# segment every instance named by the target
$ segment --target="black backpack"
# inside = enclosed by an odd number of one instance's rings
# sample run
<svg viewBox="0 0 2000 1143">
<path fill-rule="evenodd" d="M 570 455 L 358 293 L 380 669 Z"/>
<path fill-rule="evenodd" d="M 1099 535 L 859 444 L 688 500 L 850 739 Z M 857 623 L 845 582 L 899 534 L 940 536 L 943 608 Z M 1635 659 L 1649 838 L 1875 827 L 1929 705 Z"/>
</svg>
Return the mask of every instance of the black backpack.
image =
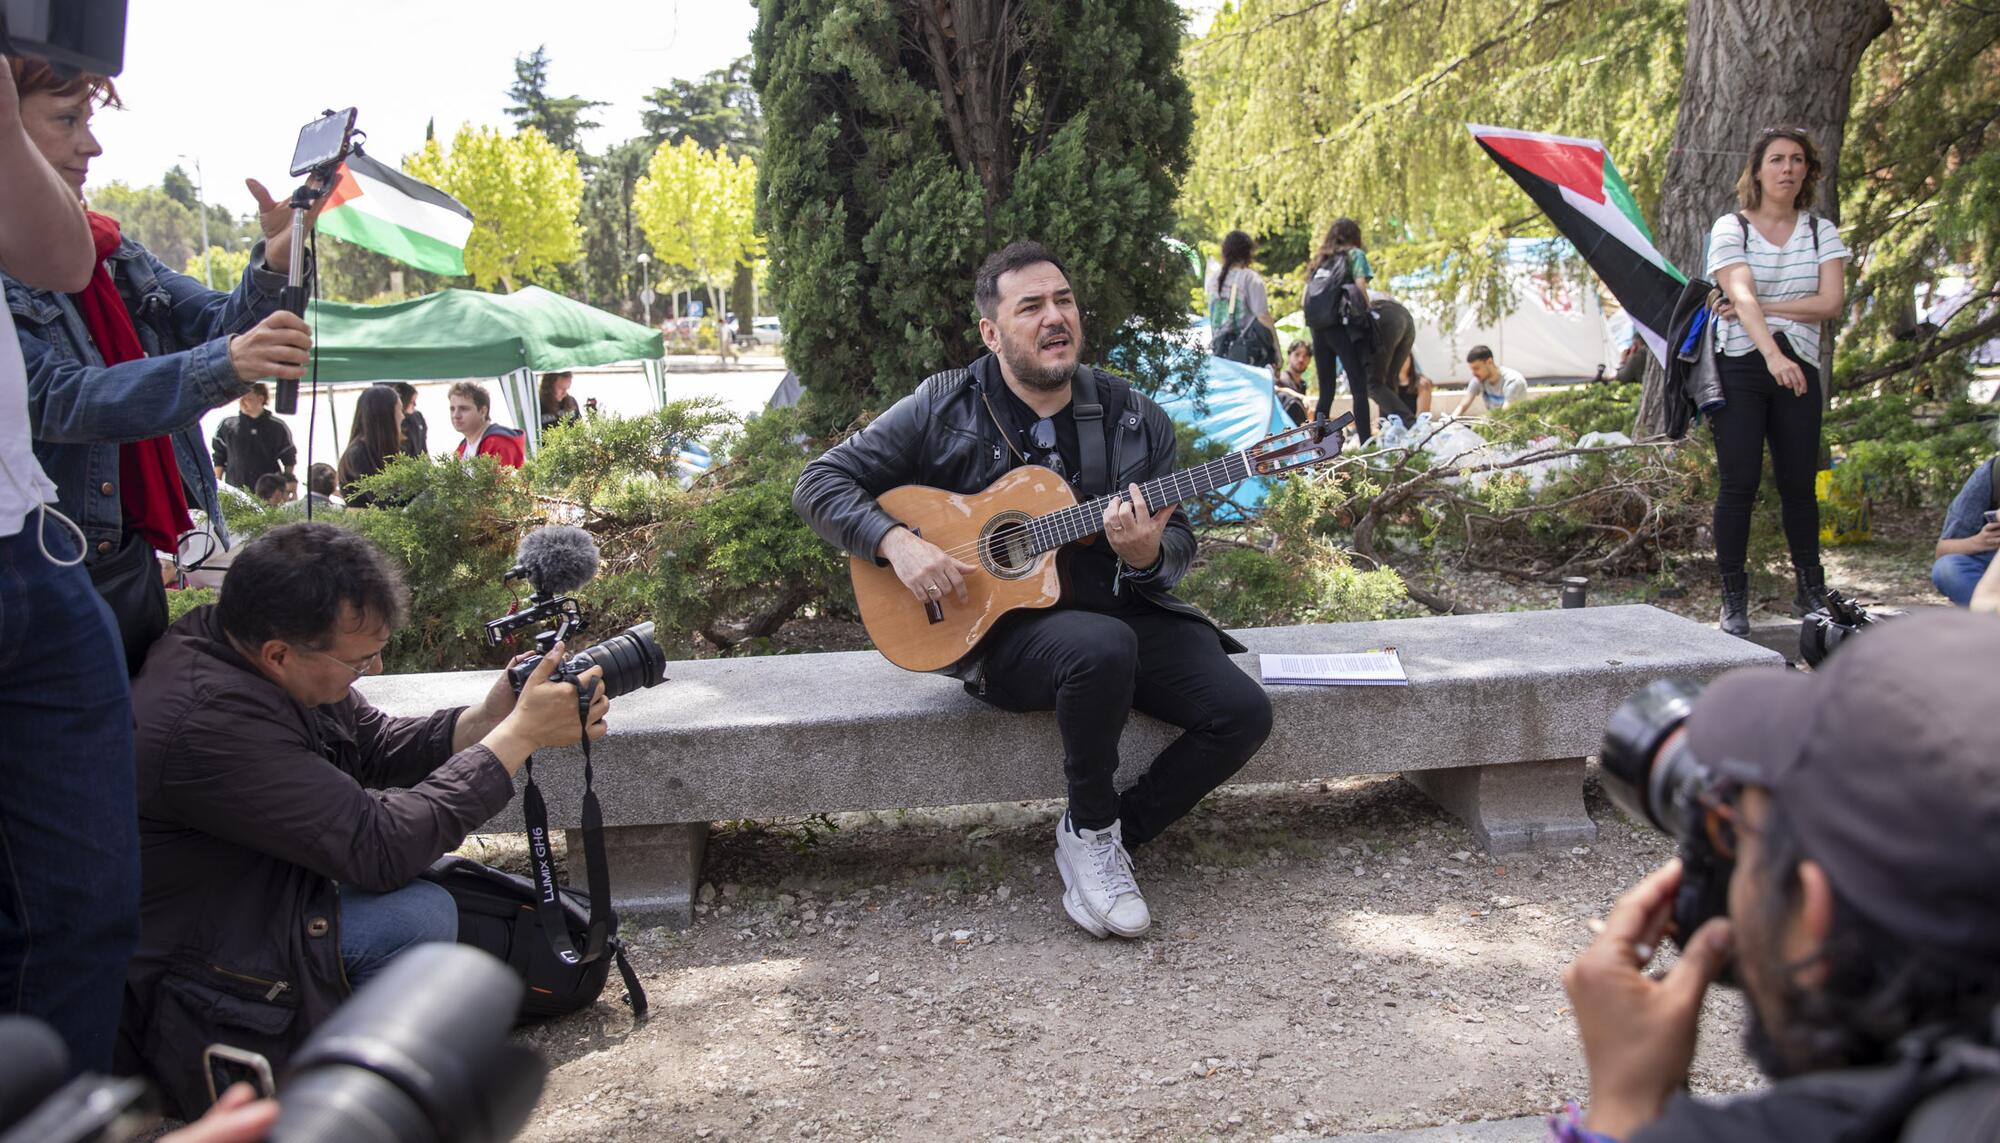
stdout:
<svg viewBox="0 0 2000 1143">
<path fill-rule="evenodd" d="M 1351 264 L 1349 255 L 1342 253 L 1325 261 L 1308 275 L 1303 301 L 1303 313 L 1305 324 L 1311 328 L 1324 328 L 1342 324 L 1341 301 L 1345 286 L 1351 282 Z"/>
<path fill-rule="evenodd" d="M 1367 349 L 1375 345 L 1375 324 L 1366 289 L 1352 276 L 1352 249 L 1334 255 L 1308 276 L 1304 300 L 1304 320 L 1309 328 L 1342 327 L 1352 342 Z"/>
<path fill-rule="evenodd" d="M 527 828 L 533 879 L 498 870 L 468 858 L 441 857 L 423 876 L 451 892 L 459 912 L 458 942 L 482 949 L 513 967 L 526 986 L 517 1022 L 568 1014 L 593 1005 L 602 992 L 613 962 L 621 974 L 636 1021 L 646 1018 L 648 1000 L 617 936 L 618 918 L 612 906 L 599 803 L 593 789 L 588 733 L 581 740 L 584 756 L 581 834 L 590 890 L 588 894 L 557 883 L 547 841 L 549 835 L 545 802 L 534 780 L 532 755 L 524 765 L 523 815 Z M 580 721 L 586 718 L 592 694 L 587 690 L 579 695 Z"/>
</svg>

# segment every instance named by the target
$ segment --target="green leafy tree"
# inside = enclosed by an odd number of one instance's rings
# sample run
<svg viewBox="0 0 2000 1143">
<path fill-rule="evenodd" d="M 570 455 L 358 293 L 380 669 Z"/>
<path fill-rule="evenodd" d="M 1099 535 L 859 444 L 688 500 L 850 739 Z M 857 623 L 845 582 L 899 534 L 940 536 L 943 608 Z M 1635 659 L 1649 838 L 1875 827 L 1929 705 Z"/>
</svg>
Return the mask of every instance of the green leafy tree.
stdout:
<svg viewBox="0 0 2000 1143">
<path fill-rule="evenodd" d="M 633 207 L 634 190 L 655 148 L 655 142 L 641 136 L 615 145 L 593 163 L 583 197 L 580 218 L 583 254 L 574 274 L 587 302 L 614 308 L 636 315 L 639 311 L 636 258 L 642 253 L 652 253 Z"/>
<path fill-rule="evenodd" d="M 468 273 L 482 290 L 498 284 L 510 292 L 520 285 L 559 279 L 562 267 L 579 253 L 578 215 L 584 182 L 575 155 L 558 148 L 534 126 L 509 137 L 490 127 L 475 128 L 468 124 L 460 128 L 447 151 L 433 139 L 403 163 L 406 172 L 451 194 L 472 211 L 476 221 L 464 255 Z"/>
<path fill-rule="evenodd" d="M 1872 44 L 1855 77 L 1852 114 L 1847 130 L 1841 205 L 1845 241 L 1868 256 L 1854 295 L 1868 302 L 1840 341 L 1843 391 L 1887 381 L 1948 396 L 1963 386 L 1968 350 L 2000 334 L 2000 218 L 1993 204 L 2000 201 L 2000 8 L 1941 0 L 1897 0 L 1889 29 Z M 1917 328 L 1911 302 L 1915 292 L 1930 288 L 1943 268 L 1956 269 L 1979 297 L 1930 329 Z"/>
<path fill-rule="evenodd" d="M 168 196 L 190 210 L 198 210 L 198 196 L 194 182 L 183 168 L 177 164 L 166 172 L 162 179 L 161 188 Z"/>
<path fill-rule="evenodd" d="M 1172 0 L 977 0 L 949 5 L 891 5 L 868 0 L 766 0 L 754 38 L 755 72 L 766 130 L 758 197 L 761 227 L 770 237 L 772 292 L 786 328 L 787 358 L 805 383 L 816 428 L 836 427 L 894 400 L 935 370 L 966 364 L 983 352 L 972 302 L 972 274 L 983 257 L 1010 240 L 1039 238 L 1061 256 L 1077 290 L 1094 359 L 1113 362 L 1149 387 L 1166 379 L 1166 356 L 1156 337 L 1186 322 L 1187 265 L 1161 242 L 1173 227 L 1176 186 L 1186 165 L 1193 106 L 1175 63 L 1184 22 Z"/>
<path fill-rule="evenodd" d="M 583 117 L 592 110 L 607 105 L 601 101 L 589 101 L 576 96 L 558 97 L 548 94 L 548 70 L 550 62 L 544 44 L 528 55 L 515 57 L 516 80 L 507 92 L 513 103 L 505 109 L 520 129 L 537 129 L 561 150 L 583 153 L 580 136 L 583 131 L 600 126 L 597 122 Z"/>
<path fill-rule="evenodd" d="M 704 150 L 690 138 L 676 144 L 661 144 L 653 154 L 645 176 L 639 179 L 634 191 L 634 209 L 644 233 L 660 261 L 686 268 L 707 292 L 711 313 L 721 313 L 722 292 L 736 280 L 737 268 L 763 254 L 763 241 L 755 228 L 756 163 L 746 156 L 732 158 L 727 152 Z"/>
<path fill-rule="evenodd" d="M 1187 45 L 1185 63 L 1198 107 L 1194 157 L 1183 206 L 1210 241 L 1232 227 L 1283 239 L 1264 243 L 1267 266 L 1295 274 L 1336 216 L 1359 220 L 1378 272 L 1395 275 L 1430 267 L 1439 295 L 1492 313 L 1503 307 L 1508 294 L 1501 271 L 1506 238 L 1553 234 L 1544 217 L 1476 146 L 1464 124 L 1477 122 L 1601 138 L 1609 146 L 1646 212 L 1656 205 L 1666 141 L 1672 130 L 1684 35 L 1684 0 L 1359 0 L 1342 4 L 1245 0 L 1219 13 L 1206 36 Z M 1246 59 L 1273 65 L 1245 68 Z"/>
<path fill-rule="evenodd" d="M 688 138 L 707 150 L 729 149 L 732 153 L 759 157 L 763 140 L 762 120 L 755 90 L 750 85 L 751 59 L 745 56 L 696 80 L 673 80 L 645 97 L 646 108 L 642 112 L 642 125 L 654 143 L 676 143 Z"/>
<path fill-rule="evenodd" d="M 194 212 L 159 187 L 135 188 L 116 181 L 91 188 L 89 198 L 91 207 L 118 220 L 124 236 L 140 243 L 167 266 L 183 266 L 200 252 L 200 222 Z"/>
<path fill-rule="evenodd" d="M 198 280 L 203 279 L 205 270 L 212 273 L 212 287 L 221 290 L 232 290 L 241 280 L 249 263 L 249 250 L 245 247 L 228 248 L 212 245 L 207 252 L 206 267 L 203 255 L 199 252 L 191 255 L 182 272 Z"/>
</svg>

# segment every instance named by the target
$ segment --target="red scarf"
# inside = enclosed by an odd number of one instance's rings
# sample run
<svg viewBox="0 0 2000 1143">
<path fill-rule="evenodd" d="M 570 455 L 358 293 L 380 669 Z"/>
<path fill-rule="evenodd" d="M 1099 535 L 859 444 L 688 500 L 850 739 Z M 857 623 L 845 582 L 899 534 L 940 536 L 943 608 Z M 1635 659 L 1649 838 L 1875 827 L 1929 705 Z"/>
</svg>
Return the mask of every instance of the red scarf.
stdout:
<svg viewBox="0 0 2000 1143">
<path fill-rule="evenodd" d="M 124 524 L 144 537 L 155 550 L 176 551 L 179 535 L 193 528 L 171 438 L 163 436 L 119 446 L 119 478 Z M 99 264 L 86 290 L 71 297 L 106 366 L 142 359 L 145 355 L 131 317 L 105 263 L 122 241 L 118 221 L 97 212 L 87 212 Z"/>
</svg>

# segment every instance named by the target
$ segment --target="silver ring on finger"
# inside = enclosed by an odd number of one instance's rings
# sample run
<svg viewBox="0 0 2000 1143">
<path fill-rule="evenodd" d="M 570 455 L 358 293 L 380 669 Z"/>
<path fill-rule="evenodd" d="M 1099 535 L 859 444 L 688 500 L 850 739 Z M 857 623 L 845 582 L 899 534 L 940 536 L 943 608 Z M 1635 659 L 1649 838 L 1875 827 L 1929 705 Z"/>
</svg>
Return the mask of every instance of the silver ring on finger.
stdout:
<svg viewBox="0 0 2000 1143">
<path fill-rule="evenodd" d="M 932 583 L 927 585 L 926 589 L 929 594 L 934 596 L 940 593 L 938 585 Z"/>
</svg>

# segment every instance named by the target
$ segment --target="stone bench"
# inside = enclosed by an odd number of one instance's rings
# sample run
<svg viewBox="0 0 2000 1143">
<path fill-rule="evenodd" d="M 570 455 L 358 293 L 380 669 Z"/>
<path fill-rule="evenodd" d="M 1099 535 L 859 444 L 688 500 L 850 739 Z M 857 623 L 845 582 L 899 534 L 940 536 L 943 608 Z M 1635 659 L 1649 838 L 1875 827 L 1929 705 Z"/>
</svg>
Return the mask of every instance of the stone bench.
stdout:
<svg viewBox="0 0 2000 1143">
<path fill-rule="evenodd" d="M 613 706 L 611 734 L 592 747 L 615 891 L 622 906 L 688 924 L 710 821 L 1063 797 L 1060 738 L 1052 716 L 1007 714 L 971 698 L 954 679 L 903 672 L 872 651 L 671 662 L 666 684 L 625 696 Z M 1252 650 L 1236 660 L 1255 675 L 1258 652 L 1319 653 L 1396 646 L 1411 682 L 1408 687 L 1272 686 L 1275 730 L 1236 781 L 1265 783 L 1398 772 L 1463 819 L 1492 853 L 1589 843 L 1596 835 L 1581 798 L 1585 756 L 1595 753 L 1611 710 L 1645 682 L 1667 675 L 1704 683 L 1733 666 L 1783 663 L 1780 655 L 1656 608 L 1634 605 L 1245 630 L 1236 633 Z M 361 683 L 370 700 L 391 713 L 410 715 L 481 700 L 492 672 L 376 676 Z M 580 751 L 540 755 L 536 769 L 556 827 L 580 820 Z M 1135 713 L 1123 737 L 1121 779 L 1128 779 L 1178 731 Z M 489 832 L 521 830 L 518 798 L 484 828 Z"/>
</svg>

